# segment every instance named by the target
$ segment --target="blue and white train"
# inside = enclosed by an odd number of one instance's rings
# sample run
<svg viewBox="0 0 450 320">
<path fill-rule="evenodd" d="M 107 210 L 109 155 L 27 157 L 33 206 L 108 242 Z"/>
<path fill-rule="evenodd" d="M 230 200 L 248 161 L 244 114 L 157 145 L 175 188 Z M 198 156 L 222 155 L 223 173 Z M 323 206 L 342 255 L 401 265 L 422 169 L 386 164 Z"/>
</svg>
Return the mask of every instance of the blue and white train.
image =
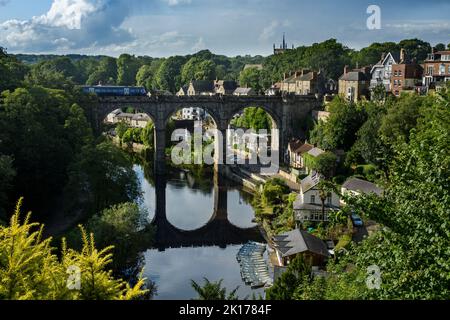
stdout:
<svg viewBox="0 0 450 320">
<path fill-rule="evenodd" d="M 144 87 L 126 86 L 82 86 L 83 93 L 88 94 L 95 94 L 99 96 L 144 96 L 148 93 Z"/>
</svg>

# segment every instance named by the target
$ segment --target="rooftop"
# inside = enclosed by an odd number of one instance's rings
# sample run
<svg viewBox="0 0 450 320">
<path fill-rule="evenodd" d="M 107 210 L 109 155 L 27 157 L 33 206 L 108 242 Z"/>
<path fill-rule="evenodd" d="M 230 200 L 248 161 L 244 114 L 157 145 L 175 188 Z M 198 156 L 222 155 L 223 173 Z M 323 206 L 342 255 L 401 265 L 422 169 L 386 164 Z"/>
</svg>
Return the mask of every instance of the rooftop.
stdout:
<svg viewBox="0 0 450 320">
<path fill-rule="evenodd" d="M 305 252 L 309 252 L 326 257 L 328 257 L 329 253 L 325 242 L 303 230 L 295 229 L 295 230 L 281 234 L 273 237 L 273 240 L 277 248 L 281 253 L 283 257 L 291 256 L 296 254 Z"/>
<path fill-rule="evenodd" d="M 342 188 L 344 188 L 348 190 L 359 192 L 366 194 L 374 193 L 377 195 L 381 195 L 383 191 L 383 190 L 375 185 L 375 184 L 368 181 L 357 178 L 348 178 L 342 186 Z"/>
<path fill-rule="evenodd" d="M 320 181 L 321 177 L 319 176 L 321 175 L 314 171 L 313 172 L 302 180 L 301 181 L 301 191 L 304 193 L 316 186 Z"/>
</svg>

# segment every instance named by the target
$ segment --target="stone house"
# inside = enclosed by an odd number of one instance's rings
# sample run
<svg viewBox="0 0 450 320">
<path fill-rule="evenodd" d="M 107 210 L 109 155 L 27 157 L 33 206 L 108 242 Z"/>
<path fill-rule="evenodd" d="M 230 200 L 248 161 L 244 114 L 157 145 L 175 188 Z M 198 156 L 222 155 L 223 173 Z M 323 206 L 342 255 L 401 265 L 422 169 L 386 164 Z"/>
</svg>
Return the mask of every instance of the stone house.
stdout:
<svg viewBox="0 0 450 320">
<path fill-rule="evenodd" d="M 299 95 L 303 95 L 318 94 L 322 95 L 325 91 L 325 83 L 323 78 L 320 72 L 311 71 L 306 69 L 302 69 L 302 70 L 287 74 L 284 75 L 284 79 L 281 83 L 281 91 L 284 93 L 289 93 Z"/>
<path fill-rule="evenodd" d="M 206 95 L 211 95 L 209 96 L 215 95 L 215 89 L 214 82 L 209 80 L 197 80 L 195 81 L 191 81 L 188 87 L 187 94 L 187 95 L 191 96 Z"/>
<path fill-rule="evenodd" d="M 325 215 L 322 214 L 322 203 L 318 186 L 322 178 L 318 173 L 313 172 L 301 181 L 301 188 L 296 200 L 293 205 L 296 222 L 301 224 L 305 222 L 320 222 L 329 220 L 329 211 L 338 211 L 340 206 L 340 197 L 334 192 L 329 192 L 325 201 Z"/>
<path fill-rule="evenodd" d="M 356 102 L 360 100 L 368 98 L 370 92 L 369 90 L 370 78 L 368 75 L 368 68 L 356 69 L 352 71 L 348 71 L 347 65 L 344 69 L 344 73 L 339 79 L 339 95 L 348 101 L 352 102 Z"/>
<path fill-rule="evenodd" d="M 308 144 L 307 142 L 303 143 L 302 141 L 298 140 L 293 140 L 295 141 L 291 141 L 288 145 L 288 151 L 289 163 L 291 168 L 300 169 L 304 168 L 305 166 L 303 155 L 307 152 L 314 148 L 314 145 Z"/>
<path fill-rule="evenodd" d="M 214 90 L 216 94 L 225 95 L 232 95 L 238 86 L 237 85 L 236 81 L 220 80 L 215 80 L 214 83 Z"/>
<path fill-rule="evenodd" d="M 323 266 L 330 255 L 326 243 L 319 238 L 303 230 L 297 229 L 272 237 L 278 262 L 280 266 L 287 266 L 296 256 L 301 255 L 313 266 Z"/>
</svg>

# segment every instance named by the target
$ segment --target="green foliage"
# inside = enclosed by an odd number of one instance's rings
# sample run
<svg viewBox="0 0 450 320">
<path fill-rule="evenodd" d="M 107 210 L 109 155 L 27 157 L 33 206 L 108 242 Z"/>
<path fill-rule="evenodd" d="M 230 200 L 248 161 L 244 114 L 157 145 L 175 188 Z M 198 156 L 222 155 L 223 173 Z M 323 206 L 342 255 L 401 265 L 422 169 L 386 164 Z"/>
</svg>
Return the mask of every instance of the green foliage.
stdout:
<svg viewBox="0 0 450 320">
<path fill-rule="evenodd" d="M 84 147 L 69 169 L 69 175 L 70 179 L 66 188 L 66 194 L 71 196 L 66 202 L 67 210 L 83 207 L 86 212 L 93 213 L 99 212 L 106 208 L 119 203 L 132 202 L 140 197 L 139 184 L 131 162 L 122 150 L 108 142 L 104 142 L 96 146 L 88 146 Z"/>
<path fill-rule="evenodd" d="M 256 68 L 248 68 L 244 70 L 240 73 L 239 82 L 241 87 L 246 87 L 252 88 L 256 91 L 254 92 L 260 93 L 261 92 L 263 88 L 262 79 L 262 72 Z"/>
<path fill-rule="evenodd" d="M 136 78 L 136 82 L 138 86 L 143 86 L 148 90 L 149 90 L 153 89 L 154 83 L 154 71 L 151 66 L 147 65 L 143 65 L 139 70 L 137 73 Z"/>
<path fill-rule="evenodd" d="M 226 288 L 223 288 L 222 285 L 223 280 L 216 282 L 211 282 L 206 278 L 204 278 L 204 285 L 202 286 L 197 283 L 193 280 L 191 280 L 191 284 L 194 289 L 198 295 L 197 300 L 238 300 L 236 293 L 239 288 L 238 286 L 228 294 Z"/>
<path fill-rule="evenodd" d="M 0 177 L 2 177 L 2 182 L 0 185 L 0 218 L 6 218 L 6 214 L 5 209 L 8 202 L 8 194 L 12 187 L 12 182 L 16 174 L 16 172 L 13 166 L 13 159 L 9 156 L 0 155 Z"/>
<path fill-rule="evenodd" d="M 112 85 L 116 82 L 118 69 L 117 67 L 118 63 L 115 58 L 105 57 L 101 59 L 99 64 L 96 64 L 97 68 L 88 73 L 88 77 L 86 83 L 88 85 L 96 85 L 100 83 Z"/>
<path fill-rule="evenodd" d="M 336 169 L 337 163 L 337 158 L 335 154 L 331 152 L 326 152 L 316 157 L 313 157 L 307 154 L 308 162 L 308 168 L 316 171 L 324 176 L 329 179 L 333 176 Z"/>
<path fill-rule="evenodd" d="M 149 122 L 144 129 L 142 129 L 140 138 L 143 144 L 147 147 L 151 149 L 155 148 L 154 147 L 154 126 L 153 122 Z"/>
<path fill-rule="evenodd" d="M 272 287 L 266 290 L 266 300 L 293 300 L 295 295 L 299 295 L 302 293 L 301 287 L 305 282 L 308 283 L 311 279 L 311 267 L 309 263 L 304 259 L 302 255 L 297 255 L 289 264 L 286 271 L 276 280 Z"/>
<path fill-rule="evenodd" d="M 117 60 L 117 84 L 120 85 L 131 86 L 135 85 L 136 81 L 136 75 L 140 67 L 140 61 L 135 57 L 128 54 L 121 54 Z"/>
<path fill-rule="evenodd" d="M 313 143 L 317 143 L 320 147 L 326 150 L 341 149 L 346 150 L 350 150 L 356 140 L 355 135 L 361 126 L 367 119 L 366 111 L 362 105 L 347 102 L 337 96 L 330 104 L 328 107 L 328 111 L 330 112 L 330 116 L 327 122 L 319 122 L 310 134 L 311 140 Z"/>
<path fill-rule="evenodd" d="M 27 68 L 18 61 L 15 57 L 8 55 L 4 49 L 0 46 L 0 75 L 1 73 L 0 82 L 0 93 L 5 90 L 14 90 L 21 85 L 27 70 Z"/>
<path fill-rule="evenodd" d="M 28 204 L 37 209 L 47 210 L 46 205 L 50 204 L 67 182 L 67 169 L 76 154 L 80 153 L 84 144 L 89 143 L 93 139 L 91 130 L 81 107 L 73 103 L 75 99 L 68 93 L 63 91 L 38 87 L 19 88 L 12 92 L 4 91 L 0 103 L 0 123 L 2 127 L 0 134 L 0 154 L 11 155 L 14 159 L 14 166 L 17 173 L 12 191 L 11 198 L 16 198 L 22 195 L 28 198 Z"/>
<path fill-rule="evenodd" d="M 119 122 L 115 129 L 117 136 L 121 139 L 122 139 L 124 135 L 130 127 L 129 126 L 126 122 L 122 121 L 120 122 Z"/>
<path fill-rule="evenodd" d="M 257 107 L 249 107 L 244 109 L 243 115 L 232 120 L 231 124 L 236 128 L 252 129 L 257 132 L 260 130 L 266 130 L 270 131 L 272 127 L 272 120 L 271 118 L 264 109 Z"/>
<path fill-rule="evenodd" d="M 129 299 L 135 299 L 147 293 L 141 289 L 144 283 L 142 278 L 133 288 L 121 280 L 115 279 L 107 268 L 111 261 L 111 246 L 100 251 L 95 247 L 93 235 L 88 235 L 83 231 L 82 235 L 83 243 L 81 251 L 69 249 L 64 245 L 59 258 L 53 253 L 55 249 L 50 246 L 51 238 L 42 240 L 43 227 L 36 223 L 30 223 L 30 213 L 21 223 L 20 218 L 21 199 L 7 227 L 0 226 L 0 279 L 0 299 L 15 300 L 102 300 Z M 72 266 L 79 268 L 81 277 L 80 290 L 69 290 L 67 286 L 68 276 L 67 269 Z"/>
<path fill-rule="evenodd" d="M 188 84 L 192 80 L 214 80 L 216 77 L 216 64 L 211 60 L 203 60 L 197 56 L 195 56 L 188 60 L 184 65 L 181 71 L 181 80 L 183 84 Z"/>
<path fill-rule="evenodd" d="M 26 83 L 31 86 L 42 86 L 47 88 L 60 89 L 68 89 L 72 88 L 74 84 L 80 82 L 80 72 L 71 60 L 66 57 L 59 57 L 55 59 L 41 62 L 34 66 L 32 68 L 26 77 Z"/>
<path fill-rule="evenodd" d="M 180 88 L 182 84 L 181 75 L 181 70 L 185 62 L 185 58 L 180 56 L 175 56 L 167 59 L 162 63 L 157 72 L 155 78 L 156 83 L 159 89 L 163 90 L 167 90 L 171 92 L 176 92 L 178 88 Z"/>
<path fill-rule="evenodd" d="M 284 183 L 284 181 L 278 178 L 274 178 L 266 182 L 263 188 L 262 195 L 262 199 L 265 204 L 270 205 L 276 205 L 282 203 L 284 195 L 289 193 L 290 191 L 289 187 Z"/>
</svg>

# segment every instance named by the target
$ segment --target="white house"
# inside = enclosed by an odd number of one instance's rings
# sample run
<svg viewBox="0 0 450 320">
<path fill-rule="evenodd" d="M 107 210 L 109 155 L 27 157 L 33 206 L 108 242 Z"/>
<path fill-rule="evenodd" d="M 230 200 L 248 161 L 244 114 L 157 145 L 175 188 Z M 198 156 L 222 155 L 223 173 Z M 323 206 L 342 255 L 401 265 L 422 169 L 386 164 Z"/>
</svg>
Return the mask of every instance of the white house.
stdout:
<svg viewBox="0 0 450 320">
<path fill-rule="evenodd" d="M 325 201 L 325 217 L 322 213 L 322 201 L 320 197 L 320 192 L 318 185 L 322 178 L 317 172 L 313 172 L 301 181 L 301 189 L 293 206 L 294 211 L 297 222 L 303 223 L 308 221 L 313 222 L 329 221 L 329 211 L 338 211 L 340 206 L 340 197 L 334 192 L 329 192 Z"/>
<path fill-rule="evenodd" d="M 370 72 L 371 76 L 370 85 L 370 89 L 374 88 L 380 84 L 384 85 L 387 92 L 391 91 L 392 66 L 392 65 L 400 63 L 400 54 L 394 54 L 389 52 L 387 55 L 383 54 L 380 61 L 372 67 Z"/>
</svg>

